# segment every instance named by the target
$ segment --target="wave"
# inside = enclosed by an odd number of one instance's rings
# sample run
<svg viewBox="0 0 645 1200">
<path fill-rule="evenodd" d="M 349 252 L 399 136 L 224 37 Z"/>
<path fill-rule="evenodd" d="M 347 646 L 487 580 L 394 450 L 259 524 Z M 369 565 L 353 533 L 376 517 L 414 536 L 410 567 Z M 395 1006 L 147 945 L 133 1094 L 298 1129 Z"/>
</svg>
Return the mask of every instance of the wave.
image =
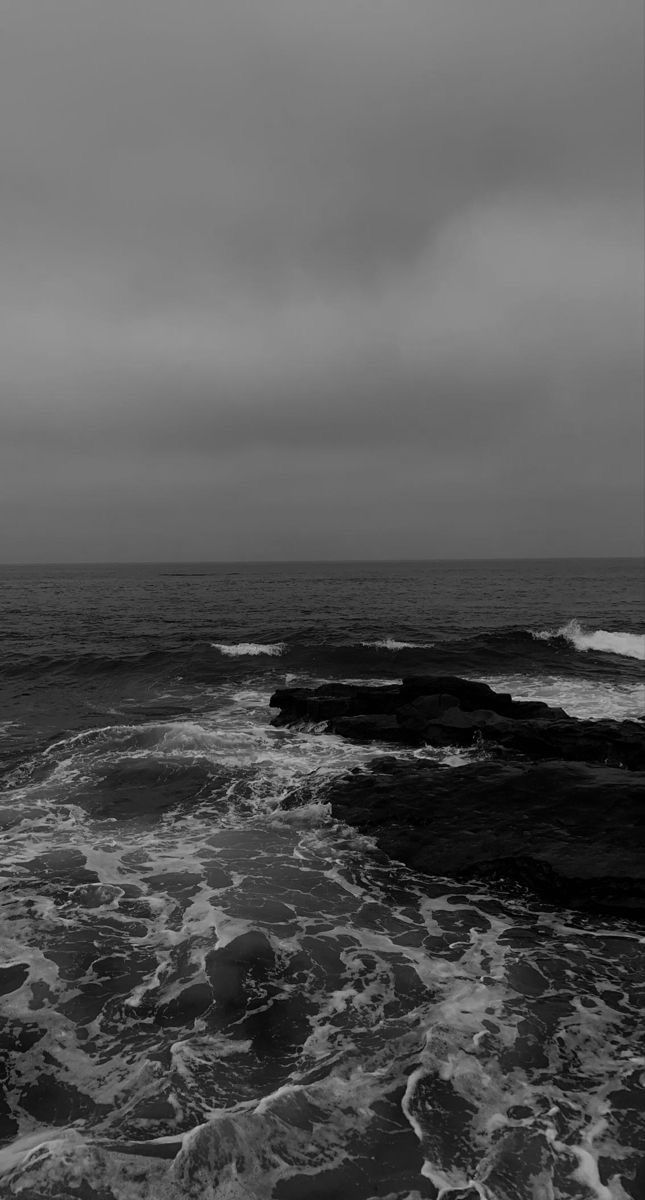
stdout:
<svg viewBox="0 0 645 1200">
<path fill-rule="evenodd" d="M 192 820 L 201 806 L 221 824 L 252 811 L 263 817 L 276 813 L 282 820 L 284 799 L 297 794 L 299 814 L 306 805 L 306 822 L 316 824 L 328 818 L 328 804 L 324 789 L 328 780 L 384 755 L 390 758 L 400 751 L 385 743 L 360 745 L 336 736 L 316 737 L 316 727 L 276 730 L 269 724 L 269 688 L 236 691 L 230 686 L 223 688 L 218 705 L 191 718 L 100 725 L 57 738 L 24 762 L 8 780 L 12 798 L 25 816 L 28 804 L 64 802 L 99 819 L 136 820 L 160 816 L 168 809 L 189 814 Z M 450 747 L 422 754 L 454 766 L 455 751 Z"/>
<path fill-rule="evenodd" d="M 645 635 L 599 629 L 591 632 L 585 632 L 579 622 L 575 618 L 555 631 L 544 630 L 532 633 L 537 641 L 550 641 L 557 638 L 563 638 L 581 652 L 592 651 L 612 654 L 645 661 Z"/>
<path fill-rule="evenodd" d="M 645 654 L 645 637 L 631 632 L 586 631 L 574 620 L 559 628 L 539 630 L 513 626 L 465 631 L 455 636 L 437 636 L 434 641 L 424 640 L 422 628 L 417 641 L 374 630 L 357 631 L 354 639 L 311 629 L 293 630 L 284 641 L 254 641 L 251 629 L 246 640 L 223 642 L 201 640 L 135 648 L 125 642 L 106 651 L 77 649 L 66 655 L 19 652 L 3 656 L 0 666 L 5 676 L 42 682 L 46 677 L 53 686 L 73 685 L 118 697 L 125 677 L 136 695 L 142 687 L 216 684 L 249 677 L 273 677 L 278 670 L 284 679 L 311 675 L 324 678 L 398 678 L 412 674 L 451 674 L 475 678 L 491 674 L 514 674 L 612 680 L 616 682 L 640 682 Z"/>
<path fill-rule="evenodd" d="M 161 647 L 139 652 L 133 651 L 106 653 L 95 651 L 82 651 L 67 655 L 21 652 L 6 656 L 2 662 L 2 671 L 5 676 L 36 678 L 42 675 L 62 676 L 71 672 L 80 676 L 88 676 L 147 672 L 163 665 L 178 654 L 178 650 L 165 650 Z"/>
<path fill-rule="evenodd" d="M 367 648 L 382 649 L 390 651 L 397 651 L 409 649 L 429 649 L 434 646 L 434 642 L 419 643 L 404 641 L 400 641 L 389 637 L 381 640 L 367 641 L 361 641 L 360 646 Z"/>
<path fill-rule="evenodd" d="M 211 643 L 212 648 L 227 656 L 233 657 L 266 655 L 269 656 L 278 656 L 282 655 L 285 649 L 285 642 L 267 644 L 242 642 L 233 644 L 217 643 Z"/>
<path fill-rule="evenodd" d="M 228 644 L 197 641 L 189 644 L 174 644 L 138 650 L 121 646 L 108 653 L 91 650 L 83 650 L 61 655 L 42 653 L 16 652 L 3 657 L 0 666 L 3 674 L 7 677 L 38 679 L 45 676 L 55 679 L 77 678 L 81 680 L 124 675 L 158 680 L 162 677 L 174 678 L 177 671 L 199 676 L 200 672 L 214 673 L 218 678 L 222 671 L 216 665 L 222 656 L 226 659 L 259 656 L 275 657 L 281 655 L 286 648 L 284 643 L 263 643 L 245 642 Z"/>
</svg>

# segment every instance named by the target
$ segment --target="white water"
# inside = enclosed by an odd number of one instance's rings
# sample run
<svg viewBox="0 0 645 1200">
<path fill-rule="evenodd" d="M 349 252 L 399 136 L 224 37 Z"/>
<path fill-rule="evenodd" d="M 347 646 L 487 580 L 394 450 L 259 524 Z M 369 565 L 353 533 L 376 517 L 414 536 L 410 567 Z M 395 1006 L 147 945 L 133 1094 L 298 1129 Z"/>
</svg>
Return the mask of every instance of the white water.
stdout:
<svg viewBox="0 0 645 1200">
<path fill-rule="evenodd" d="M 582 652 L 590 650 L 614 654 L 619 656 L 645 660 L 645 635 L 616 631 L 596 630 L 586 632 L 575 618 L 556 630 L 544 630 L 532 633 L 535 639 L 542 640 L 550 640 L 557 637 L 563 637 Z"/>
<path fill-rule="evenodd" d="M 397 640 L 393 638 L 388 638 L 380 640 L 360 642 L 362 646 L 369 648 L 383 649 L 391 651 L 396 651 L 406 649 L 428 649 L 434 647 L 434 642 L 417 643 Z"/>
<path fill-rule="evenodd" d="M 273 643 L 269 644 L 253 643 L 237 643 L 233 644 L 217 643 L 212 643 L 212 647 L 218 650 L 224 655 L 230 657 L 253 656 L 267 655 L 268 656 L 280 656 L 284 651 L 285 647 L 285 643 Z"/>
<path fill-rule="evenodd" d="M 555 707 L 562 707 L 571 716 L 584 719 L 637 719 L 645 716 L 645 683 L 615 683 L 598 679 L 591 680 L 555 675 L 531 676 L 521 673 L 510 673 L 502 675 L 484 675 L 481 679 L 498 691 L 510 692 L 516 700 L 541 700 Z"/>
<path fill-rule="evenodd" d="M 634 1051 L 639 1016 L 634 988 L 643 942 L 633 930 L 598 926 L 421 877 L 381 858 L 364 838 L 332 820 L 319 784 L 392 748 L 362 747 L 311 731 L 272 729 L 267 725 L 267 693 L 249 688 L 219 693 L 219 704 L 189 720 L 119 723 L 60 740 L 33 764 L 4 801 L 18 819 L 6 829 L 5 886 L 0 889 L 6 963 L 26 963 L 28 979 L 3 998 L 6 1017 L 17 1030 L 28 1020 L 45 1034 L 16 1058 L 7 1091 L 20 1128 L 0 1157 L 0 1195 L 62 1198 L 85 1182 L 117 1200 L 262 1200 L 291 1178 L 290 1200 L 305 1196 L 409 1199 L 429 1195 L 423 1181 L 431 1181 L 446 1199 L 471 1183 L 481 1200 L 621 1200 L 635 1161 L 633 1112 L 641 1063 Z M 115 779 L 130 805 L 142 769 L 157 771 L 199 770 L 199 794 L 158 813 L 115 808 Z M 295 787 L 302 789 L 302 805 L 285 810 L 281 803 Z M 53 1080 L 47 1118 L 35 1102 Z M 61 1088 L 85 1098 L 80 1117 L 70 1104 Z M 109 805 L 99 808 L 107 780 Z M 446 763 L 465 759 L 442 751 Z"/>
</svg>

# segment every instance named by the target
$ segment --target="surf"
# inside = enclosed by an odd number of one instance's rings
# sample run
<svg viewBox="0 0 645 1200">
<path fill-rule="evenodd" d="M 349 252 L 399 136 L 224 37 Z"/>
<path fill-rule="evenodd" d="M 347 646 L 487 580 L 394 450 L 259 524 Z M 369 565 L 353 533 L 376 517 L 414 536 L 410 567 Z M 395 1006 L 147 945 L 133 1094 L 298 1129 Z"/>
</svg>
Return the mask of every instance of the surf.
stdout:
<svg viewBox="0 0 645 1200">
<path fill-rule="evenodd" d="M 558 638 L 562 638 L 574 646 L 576 650 L 583 652 L 592 651 L 645 661 L 645 635 L 620 631 L 609 631 L 602 629 L 585 631 L 577 619 L 573 619 L 554 631 L 548 630 L 537 631 L 533 635 L 538 641 L 551 641 Z"/>
<path fill-rule="evenodd" d="M 265 656 L 276 657 L 282 655 L 285 649 L 285 644 L 282 642 L 265 644 L 261 643 L 245 642 L 231 644 L 221 643 L 211 643 L 213 649 L 217 650 L 222 654 L 229 657 L 241 657 L 267 655 Z"/>
</svg>

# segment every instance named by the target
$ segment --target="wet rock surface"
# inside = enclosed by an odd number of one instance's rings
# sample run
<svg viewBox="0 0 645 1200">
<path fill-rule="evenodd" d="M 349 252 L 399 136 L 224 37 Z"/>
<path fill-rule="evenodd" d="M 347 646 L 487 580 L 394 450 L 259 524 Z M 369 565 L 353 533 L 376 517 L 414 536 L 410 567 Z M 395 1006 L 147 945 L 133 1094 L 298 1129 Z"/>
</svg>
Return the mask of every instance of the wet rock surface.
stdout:
<svg viewBox="0 0 645 1200">
<path fill-rule="evenodd" d="M 399 684 L 382 687 L 360 687 L 344 684 L 332 684 L 313 689 L 299 688 L 279 689 L 271 698 L 271 706 L 280 710 L 272 723 L 285 726 L 300 722 L 325 723 L 327 732 L 362 741 L 377 740 L 403 745 L 470 746 L 476 741 L 484 741 L 492 753 L 517 754 L 536 760 L 556 759 L 613 765 L 635 770 L 645 770 L 645 726 L 638 721 L 584 720 L 569 717 L 563 709 L 551 707 L 540 701 L 516 701 L 508 693 L 497 693 L 486 684 L 456 677 L 437 676 L 433 677 L 409 677 Z"/>
<path fill-rule="evenodd" d="M 412 677 L 397 685 L 371 688 L 329 684 L 317 689 L 282 689 L 273 696 L 270 704 L 280 710 L 274 724 L 322 723 L 326 731 L 358 740 L 409 746 L 480 746 L 486 754 L 456 767 L 414 757 L 381 758 L 329 785 L 333 814 L 371 836 L 387 854 L 424 873 L 467 879 L 503 879 L 528 888 L 550 902 L 589 911 L 645 918 L 645 728 L 639 721 L 580 721 L 540 702 L 520 702 L 481 683 L 450 677 Z"/>
<path fill-rule="evenodd" d="M 372 836 L 390 856 L 426 873 L 469 879 L 507 879 L 531 888 L 546 900 L 592 911 L 618 911 L 645 916 L 645 804 L 645 775 L 614 768 L 562 762 L 526 764 L 483 761 L 452 768 L 427 762 L 374 760 L 370 770 L 345 777 L 329 790 L 333 814 Z"/>
</svg>

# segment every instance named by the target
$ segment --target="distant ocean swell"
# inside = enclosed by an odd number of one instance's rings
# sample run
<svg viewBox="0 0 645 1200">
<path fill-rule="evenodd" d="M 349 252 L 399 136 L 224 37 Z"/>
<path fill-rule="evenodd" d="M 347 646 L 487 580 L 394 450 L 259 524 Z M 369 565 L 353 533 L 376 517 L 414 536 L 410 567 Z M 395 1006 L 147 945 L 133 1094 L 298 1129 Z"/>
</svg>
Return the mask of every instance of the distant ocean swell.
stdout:
<svg viewBox="0 0 645 1200">
<path fill-rule="evenodd" d="M 275 669 L 277 659 L 286 671 L 327 672 L 334 678 L 346 673 L 368 675 L 373 671 L 398 676 L 407 673 L 452 673 L 472 675 L 494 671 L 523 671 L 533 675 L 555 671 L 576 676 L 642 678 L 640 664 L 645 658 L 645 635 L 627 631 L 585 630 L 575 619 L 556 629 L 531 630 L 515 627 L 479 631 L 459 637 L 412 640 L 396 637 L 317 640 L 297 631 L 280 641 L 266 641 L 249 637 L 239 641 L 198 641 L 125 653 L 80 652 L 69 655 L 18 652 L 4 658 L 3 673 L 37 680 L 40 676 L 85 677 L 125 674 L 160 679 L 179 675 L 204 681 L 247 668 L 251 661 L 257 662 L 258 670 Z"/>
</svg>

